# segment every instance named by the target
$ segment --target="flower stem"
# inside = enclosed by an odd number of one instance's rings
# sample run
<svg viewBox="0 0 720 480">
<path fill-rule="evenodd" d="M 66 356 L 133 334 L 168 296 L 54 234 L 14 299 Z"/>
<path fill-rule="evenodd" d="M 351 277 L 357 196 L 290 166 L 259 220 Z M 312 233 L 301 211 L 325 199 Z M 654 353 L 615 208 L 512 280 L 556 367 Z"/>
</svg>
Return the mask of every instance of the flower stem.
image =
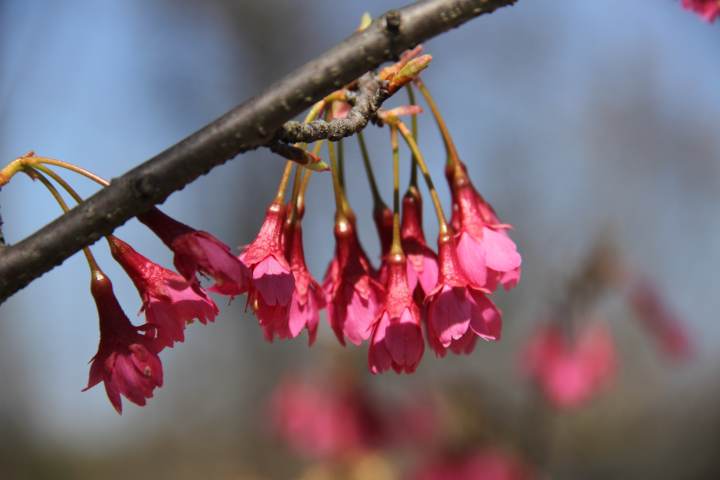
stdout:
<svg viewBox="0 0 720 480">
<path fill-rule="evenodd" d="M 348 220 L 352 213 L 352 212 L 346 198 L 339 180 L 338 169 L 338 161 L 336 155 L 334 142 L 329 141 L 327 142 L 328 152 L 330 158 L 333 187 L 336 205 L 336 220 Z"/>
<path fill-rule="evenodd" d="M 397 127 L 391 125 L 390 132 L 392 153 L 393 165 L 393 233 L 392 242 L 390 250 L 390 257 L 394 259 L 399 259 L 403 257 L 403 250 L 401 245 L 400 232 L 400 209 L 399 186 L 399 155 L 398 132 Z"/>
<path fill-rule="evenodd" d="M 280 181 L 278 186 L 277 193 L 275 198 L 275 202 L 282 203 L 284 199 L 285 195 L 285 191 L 287 187 L 294 163 L 293 161 L 287 161 Z"/>
<path fill-rule="evenodd" d="M 417 188 L 417 161 L 414 155 L 412 155 L 411 170 L 409 186 Z M 411 129 L 413 137 L 416 143 L 418 139 L 418 120 L 417 115 L 411 115 Z M 407 93 L 410 105 L 417 105 L 417 103 L 414 90 L 411 83 L 408 83 L 405 88 Z"/>
<path fill-rule="evenodd" d="M 60 193 L 57 189 L 40 170 L 44 170 L 37 167 L 27 166 L 24 170 L 25 172 L 30 178 L 39 180 L 48 190 L 66 214 L 70 209 Z M 93 255 L 88 247 L 84 247 L 83 251 L 92 275 L 94 278 L 100 270 L 98 265 Z M 61 179 L 63 187 L 64 189 L 66 184 L 69 189 L 68 192 L 72 191 L 71 196 L 80 202 L 83 200 L 65 181 Z M 61 178 L 56 173 L 51 171 L 53 178 Z"/>
<path fill-rule="evenodd" d="M 338 174 L 340 186 L 342 187 L 343 191 L 345 191 L 345 171 L 344 164 L 345 166 L 344 157 L 344 150 L 343 139 L 337 140 L 338 171 Z"/>
<path fill-rule="evenodd" d="M 377 210 L 378 207 L 385 207 L 385 204 L 379 191 L 367 148 L 362 131 L 358 131 L 357 137 L 360 148 L 366 175 L 368 179 L 373 199 L 374 206 Z"/>
<path fill-rule="evenodd" d="M 110 182 L 99 176 L 83 168 L 67 162 L 45 157 L 32 156 L 25 158 L 28 164 L 32 165 L 37 164 L 43 164 L 57 166 L 77 173 L 103 186 L 109 186 Z"/>
<path fill-rule="evenodd" d="M 447 157 L 447 166 L 458 166 L 460 162 L 459 156 L 457 150 L 444 120 L 439 111 L 438 107 L 426 86 L 420 78 L 418 78 L 415 83 L 430 108 L 442 137 L 445 146 Z"/>
<path fill-rule="evenodd" d="M 434 205 L 439 226 L 439 233 L 442 237 L 451 233 L 444 214 L 441 203 L 425 161 L 419 149 L 406 125 L 395 117 L 386 119 L 388 123 L 396 127 L 413 153 L 427 185 L 432 200 Z"/>
</svg>

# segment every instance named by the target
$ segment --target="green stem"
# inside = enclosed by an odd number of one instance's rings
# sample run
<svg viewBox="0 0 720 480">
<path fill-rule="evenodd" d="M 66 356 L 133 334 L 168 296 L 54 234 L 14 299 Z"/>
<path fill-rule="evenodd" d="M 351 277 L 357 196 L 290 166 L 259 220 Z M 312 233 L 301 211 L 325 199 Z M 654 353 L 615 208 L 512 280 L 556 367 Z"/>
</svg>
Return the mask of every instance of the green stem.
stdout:
<svg viewBox="0 0 720 480">
<path fill-rule="evenodd" d="M 458 166 L 460 162 L 459 156 L 457 150 L 444 120 L 433 98 L 424 83 L 418 78 L 416 81 L 416 85 L 430 108 L 437 125 L 440 131 L 445 147 L 447 155 L 447 162 L 448 166 Z"/>
<path fill-rule="evenodd" d="M 410 180 L 409 185 L 417 188 L 417 161 L 414 155 L 412 156 Z M 413 137 L 417 144 L 418 138 L 418 120 L 417 115 L 411 115 L 411 129 Z M 407 93 L 410 105 L 417 105 L 417 103 L 414 90 L 411 83 L 408 83 L 405 88 Z"/>
<path fill-rule="evenodd" d="M 351 210 L 345 196 L 340 183 L 338 171 L 338 162 L 335 150 L 334 142 L 328 141 L 327 143 L 329 158 L 330 156 L 331 170 L 336 207 L 336 220 L 347 220 L 351 212 Z"/>
<path fill-rule="evenodd" d="M 403 257 L 403 250 L 401 245 L 400 228 L 400 216 L 399 173 L 399 148 L 397 127 L 391 126 L 390 130 L 393 166 L 393 233 L 392 242 L 390 250 L 390 257 L 395 259 Z"/>
</svg>

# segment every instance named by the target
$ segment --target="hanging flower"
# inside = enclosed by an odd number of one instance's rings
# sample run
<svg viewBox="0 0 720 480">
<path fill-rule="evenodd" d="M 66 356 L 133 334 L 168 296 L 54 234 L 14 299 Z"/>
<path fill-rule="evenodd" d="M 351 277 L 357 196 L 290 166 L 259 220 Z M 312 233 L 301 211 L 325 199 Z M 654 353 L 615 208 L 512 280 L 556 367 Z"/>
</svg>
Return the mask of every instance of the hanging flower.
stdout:
<svg viewBox="0 0 720 480">
<path fill-rule="evenodd" d="M 412 480 L 529 480 L 535 477 L 530 468 L 524 465 L 515 457 L 495 448 L 486 448 L 478 451 L 456 455 L 447 455 L 438 459 L 432 460 L 427 464 L 422 466 L 408 478 Z"/>
<path fill-rule="evenodd" d="M 267 210 L 265 219 L 257 236 L 253 242 L 245 248 L 239 257 L 250 273 L 249 282 L 249 303 L 260 308 L 266 308 L 283 307 L 288 305 L 291 299 L 294 288 L 294 280 L 290 266 L 283 251 L 282 238 L 286 209 L 280 202 L 273 202 Z"/>
<path fill-rule="evenodd" d="M 446 170 L 452 193 L 454 219 L 453 223 L 457 225 L 457 247 L 461 266 L 468 279 L 477 285 L 494 291 L 500 283 L 507 289 L 515 287 L 520 279 L 521 257 L 517 251 L 516 246 L 507 233 L 510 226 L 500 223 L 493 209 L 474 188 L 466 172 L 466 167 L 462 164 Z"/>
<path fill-rule="evenodd" d="M 120 306 L 114 294 L 111 282 L 101 271 L 94 271 L 91 286 L 91 291 L 97 307 L 100 327 L 100 340 L 97 354 L 92 358 L 88 383 L 83 392 L 103 381 L 109 400 L 118 413 L 122 413 L 121 394 L 137 405 L 144 406 L 147 398 L 151 398 L 156 387 L 162 386 L 163 380 L 162 365 L 157 355 L 157 350 L 152 339 L 138 332 L 138 328 L 132 325 Z"/>
<path fill-rule="evenodd" d="M 323 287 L 326 293 L 328 317 L 329 322 L 341 344 L 345 345 L 345 336 L 352 343 L 358 345 L 370 337 L 373 320 L 377 317 L 384 293 L 382 285 L 375 280 L 375 273 L 357 238 L 354 222 L 347 220 L 339 220 L 335 226 L 336 249 L 325 276 Z"/>
<path fill-rule="evenodd" d="M 501 313 L 486 295 L 487 291 L 469 281 L 459 266 L 458 256 L 453 237 L 449 235 L 439 238 L 439 283 L 426 299 L 428 305 L 427 330 L 430 345 L 439 356 L 443 356 L 448 348 L 466 353 L 472 350 L 473 342 L 467 335 L 476 335 L 485 340 L 491 341 L 498 340 L 501 334 Z"/>
<path fill-rule="evenodd" d="M 385 301 L 373 328 L 368 359 L 371 372 L 375 374 L 384 372 L 391 367 L 398 373 L 410 373 L 414 372 L 424 352 L 424 345 L 420 323 L 420 311 L 414 301 L 408 285 L 406 260 L 402 256 L 401 259 L 393 258 L 388 261 L 387 280 Z"/>
<path fill-rule="evenodd" d="M 234 296 L 247 292 L 246 278 L 249 276 L 244 265 L 233 254 L 228 246 L 209 233 L 196 230 L 168 216 L 155 207 L 149 211 L 138 216 L 139 220 L 150 228 L 174 253 L 174 264 L 177 270 L 181 274 L 189 281 L 195 281 L 198 273 L 214 279 L 215 284 L 208 289 L 219 294 Z"/>
<path fill-rule="evenodd" d="M 438 277 L 438 271 L 437 254 L 427 245 L 422 226 L 422 199 L 417 188 L 411 187 L 403 198 L 401 232 L 402 246 L 407 258 L 407 276 L 411 293 L 420 290 L 422 299 L 437 285 Z"/>
<path fill-rule="evenodd" d="M 186 325 L 197 319 L 204 324 L 215 319 L 219 312 L 217 306 L 195 282 L 189 282 L 182 276 L 151 261 L 137 252 L 126 243 L 111 235 L 109 240 L 113 257 L 118 261 L 134 283 L 141 297 L 143 303 L 141 311 L 145 312 L 147 323 L 147 333 L 155 338 L 158 351 L 166 347 L 172 347 L 174 343 L 184 341 L 184 330 Z"/>
</svg>

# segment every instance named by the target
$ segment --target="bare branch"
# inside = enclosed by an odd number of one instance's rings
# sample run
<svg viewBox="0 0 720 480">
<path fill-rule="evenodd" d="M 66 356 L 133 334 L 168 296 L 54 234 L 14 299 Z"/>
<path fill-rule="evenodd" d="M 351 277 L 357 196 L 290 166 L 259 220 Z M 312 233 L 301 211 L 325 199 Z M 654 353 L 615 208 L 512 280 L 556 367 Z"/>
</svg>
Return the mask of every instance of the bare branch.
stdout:
<svg viewBox="0 0 720 480">
<path fill-rule="evenodd" d="M 478 16 L 515 3 L 516 0 L 425 0 L 403 8 L 386 13 L 365 30 L 354 34 L 316 59 L 305 64 L 265 90 L 187 138 L 111 182 L 110 186 L 99 191 L 85 202 L 17 244 L 5 248 L 0 256 L 0 303 L 4 300 L 87 245 L 110 233 L 129 219 L 164 201 L 169 195 L 238 154 L 270 142 L 286 121 L 305 110 L 314 102 L 388 60 L 396 58 L 405 50 Z"/>
</svg>

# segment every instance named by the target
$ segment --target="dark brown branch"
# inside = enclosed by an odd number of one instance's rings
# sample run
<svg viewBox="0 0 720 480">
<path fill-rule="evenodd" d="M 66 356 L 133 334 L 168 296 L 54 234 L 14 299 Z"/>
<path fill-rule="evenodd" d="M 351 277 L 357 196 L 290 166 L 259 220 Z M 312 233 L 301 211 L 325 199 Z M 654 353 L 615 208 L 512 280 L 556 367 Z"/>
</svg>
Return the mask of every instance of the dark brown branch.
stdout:
<svg viewBox="0 0 720 480">
<path fill-rule="evenodd" d="M 314 102 L 388 60 L 396 58 L 405 50 L 478 16 L 515 3 L 516 0 L 425 0 L 384 15 L 365 30 L 354 34 L 316 59 L 302 66 L 254 97 L 192 135 L 111 182 L 110 186 L 99 191 L 85 202 L 15 245 L 6 247 L 0 256 L 0 303 L 4 300 L 87 245 L 110 233 L 129 219 L 162 202 L 172 193 L 240 153 L 268 143 L 273 139 L 283 124 L 306 109 Z"/>
</svg>

